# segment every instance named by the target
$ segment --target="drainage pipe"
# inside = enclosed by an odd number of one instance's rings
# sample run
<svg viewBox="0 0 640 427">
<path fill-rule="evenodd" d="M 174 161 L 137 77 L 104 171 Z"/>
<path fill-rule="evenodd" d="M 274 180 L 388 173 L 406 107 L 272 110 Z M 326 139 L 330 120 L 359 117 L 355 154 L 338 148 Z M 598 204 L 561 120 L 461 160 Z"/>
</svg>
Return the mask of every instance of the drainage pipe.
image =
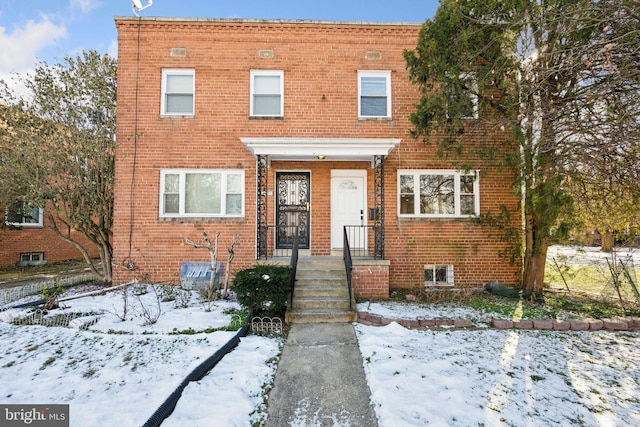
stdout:
<svg viewBox="0 0 640 427">
<path fill-rule="evenodd" d="M 159 427 L 165 419 L 169 417 L 174 410 L 181 396 L 183 391 L 190 382 L 199 380 L 219 362 L 223 357 L 234 349 L 238 345 L 240 338 L 246 336 L 250 326 L 245 325 L 222 347 L 193 370 L 180 384 L 173 393 L 169 396 L 146 422 L 142 427 Z"/>
</svg>

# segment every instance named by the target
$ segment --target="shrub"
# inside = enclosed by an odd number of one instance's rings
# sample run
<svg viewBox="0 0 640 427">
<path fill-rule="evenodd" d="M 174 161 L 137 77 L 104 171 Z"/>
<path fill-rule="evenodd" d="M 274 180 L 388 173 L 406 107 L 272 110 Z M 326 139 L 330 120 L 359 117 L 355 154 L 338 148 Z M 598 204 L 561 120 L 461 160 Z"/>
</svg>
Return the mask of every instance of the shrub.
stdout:
<svg viewBox="0 0 640 427">
<path fill-rule="evenodd" d="M 57 279 L 55 279 L 52 287 L 45 287 L 42 291 L 42 295 L 46 302 L 42 307 L 46 310 L 54 309 L 58 308 L 58 301 L 59 295 L 63 293 L 64 289 L 60 284 Z"/>
<path fill-rule="evenodd" d="M 284 314 L 286 308 L 287 296 L 290 290 L 289 285 L 289 271 L 287 267 L 271 265 L 260 265 L 253 268 L 242 270 L 237 273 L 233 282 L 233 289 L 236 293 L 238 302 L 246 309 L 251 309 L 255 315 L 262 315 L 275 316 Z"/>
</svg>

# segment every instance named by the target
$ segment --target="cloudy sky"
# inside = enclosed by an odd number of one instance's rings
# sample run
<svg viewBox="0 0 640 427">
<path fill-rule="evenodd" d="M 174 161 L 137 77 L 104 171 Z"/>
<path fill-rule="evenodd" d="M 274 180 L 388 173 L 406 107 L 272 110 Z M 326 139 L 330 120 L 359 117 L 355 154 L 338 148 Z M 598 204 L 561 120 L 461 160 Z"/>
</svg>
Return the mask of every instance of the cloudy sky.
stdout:
<svg viewBox="0 0 640 427">
<path fill-rule="evenodd" d="M 54 63 L 59 62 L 66 56 L 74 56 L 82 50 L 94 49 L 102 53 L 106 52 L 117 56 L 117 36 L 113 20 L 114 16 L 132 16 L 131 0 L 0 0 L 0 78 L 5 78 L 11 73 L 25 73 L 32 69 L 38 60 Z M 268 2 L 253 0 L 222 1 L 218 0 L 153 0 L 151 7 L 139 12 L 143 16 L 225 18 L 308 19 L 391 22 L 422 22 L 433 15 L 438 4 L 438 0 L 396 0 L 391 2 L 378 0 L 277 0 Z M 148 0 L 142 0 L 142 5 L 147 4 Z"/>
</svg>

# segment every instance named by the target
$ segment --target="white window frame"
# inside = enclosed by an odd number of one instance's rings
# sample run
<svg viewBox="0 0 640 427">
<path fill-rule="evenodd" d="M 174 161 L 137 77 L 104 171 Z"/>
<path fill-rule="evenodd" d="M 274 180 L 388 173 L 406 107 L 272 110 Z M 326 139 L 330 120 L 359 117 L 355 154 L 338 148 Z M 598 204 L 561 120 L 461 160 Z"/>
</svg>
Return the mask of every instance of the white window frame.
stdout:
<svg viewBox="0 0 640 427">
<path fill-rule="evenodd" d="M 358 120 L 377 119 L 391 119 L 392 117 L 391 71 L 387 70 L 358 70 Z M 365 115 L 362 114 L 362 79 L 367 77 L 384 77 L 386 80 L 386 108 L 387 114 L 383 116 Z"/>
<path fill-rule="evenodd" d="M 8 218 L 9 216 L 9 208 L 6 208 L 5 215 L 5 224 L 11 226 L 25 228 L 43 228 L 43 208 L 38 208 L 38 222 L 9 222 Z M 24 215 L 21 216 L 24 218 Z"/>
<path fill-rule="evenodd" d="M 454 276 L 454 266 L 445 264 L 429 264 L 424 266 L 424 274 L 425 278 L 424 283 L 425 287 L 452 287 L 455 285 Z M 430 270 L 432 273 L 434 279 L 437 277 L 437 270 L 446 268 L 446 281 L 435 281 L 437 280 L 429 281 L 426 280 L 426 272 Z"/>
<path fill-rule="evenodd" d="M 167 117 L 193 117 L 195 114 L 195 100 L 196 96 L 195 91 L 195 69 L 162 69 L 161 97 L 160 115 Z M 184 75 L 192 76 L 192 88 L 190 93 L 175 93 L 178 94 L 188 94 L 192 95 L 192 102 L 191 113 L 177 112 L 168 112 L 166 103 L 167 91 L 167 76 Z"/>
<path fill-rule="evenodd" d="M 159 218 L 237 218 L 244 217 L 245 213 L 245 171 L 242 169 L 161 169 L 160 174 L 159 201 Z M 186 197 L 186 174 L 221 174 L 221 180 L 220 213 L 186 213 L 185 203 Z M 165 181 L 166 175 L 175 175 L 179 175 L 179 206 L 178 213 L 165 213 L 164 197 Z M 226 196 L 230 194 L 239 194 L 237 193 L 227 193 L 227 177 L 230 175 L 240 175 L 241 179 L 241 212 L 233 214 L 226 213 Z"/>
<path fill-rule="evenodd" d="M 467 172 L 452 170 L 414 170 L 400 169 L 397 173 L 397 200 L 398 204 L 397 211 L 399 217 L 442 218 L 470 218 L 478 216 L 480 212 L 480 194 L 479 171 L 471 171 Z M 420 175 L 454 175 L 454 214 L 424 214 L 420 213 Z M 414 177 L 414 193 L 414 212 L 410 214 L 405 213 L 401 213 L 401 176 L 410 175 Z M 461 193 L 460 178 L 463 176 L 472 176 L 474 179 L 474 214 L 461 214 L 461 195 L 469 195 L 469 193 Z"/>
<path fill-rule="evenodd" d="M 21 253 L 19 262 L 18 260 L 18 265 L 23 266 L 28 266 L 43 265 L 48 263 L 44 256 L 44 252 L 32 252 L 30 253 Z M 33 259 L 37 256 L 38 259 L 36 260 Z"/>
<path fill-rule="evenodd" d="M 281 70 L 250 70 L 250 117 L 284 117 L 284 72 Z M 254 97 L 256 96 L 255 91 L 255 76 L 278 76 L 280 80 L 280 110 L 279 114 L 254 114 Z"/>
<path fill-rule="evenodd" d="M 478 95 L 477 94 L 478 90 L 478 86 L 476 73 L 472 72 L 464 72 L 460 74 L 460 79 L 464 80 L 468 79 L 471 80 L 471 86 L 470 91 L 466 94 L 470 100 L 472 104 L 473 114 L 472 116 L 463 116 L 459 119 L 468 120 L 479 119 Z M 447 107 L 447 117 L 450 118 L 449 112 Z"/>
</svg>

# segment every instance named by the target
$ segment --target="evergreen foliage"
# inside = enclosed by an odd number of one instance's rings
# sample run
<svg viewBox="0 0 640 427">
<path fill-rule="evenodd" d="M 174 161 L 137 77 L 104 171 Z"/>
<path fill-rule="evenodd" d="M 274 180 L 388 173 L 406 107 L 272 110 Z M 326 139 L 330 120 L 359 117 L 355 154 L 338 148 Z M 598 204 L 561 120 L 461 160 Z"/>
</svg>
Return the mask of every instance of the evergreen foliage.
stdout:
<svg viewBox="0 0 640 427">
<path fill-rule="evenodd" d="M 569 180 L 580 181 L 586 171 L 607 170 L 592 160 L 606 153 L 616 153 L 616 165 L 626 168 L 628 181 L 639 187 L 637 168 L 639 133 L 640 56 L 639 51 L 640 20 L 638 0 L 532 0 L 441 0 L 441 5 L 432 19 L 426 21 L 421 30 L 416 49 L 404 52 L 412 81 L 421 89 L 422 97 L 410 119 L 414 125 L 412 136 L 439 145 L 439 152 L 461 168 L 477 159 L 490 160 L 498 167 L 509 167 L 516 171 L 513 186 L 521 197 L 524 216 L 523 285 L 528 290 L 542 290 L 547 249 L 553 230 L 565 230 L 564 218 L 572 222 L 574 196 L 568 184 Z M 469 101 L 477 99 L 477 116 L 469 116 Z"/>
<path fill-rule="evenodd" d="M 238 271 L 234 279 L 232 288 L 236 293 L 238 301 L 245 309 L 252 310 L 255 315 L 278 316 L 282 316 L 286 310 L 287 301 L 287 297 L 290 291 L 289 274 L 289 270 L 287 267 L 271 265 L 258 265 L 252 268 Z"/>
</svg>

